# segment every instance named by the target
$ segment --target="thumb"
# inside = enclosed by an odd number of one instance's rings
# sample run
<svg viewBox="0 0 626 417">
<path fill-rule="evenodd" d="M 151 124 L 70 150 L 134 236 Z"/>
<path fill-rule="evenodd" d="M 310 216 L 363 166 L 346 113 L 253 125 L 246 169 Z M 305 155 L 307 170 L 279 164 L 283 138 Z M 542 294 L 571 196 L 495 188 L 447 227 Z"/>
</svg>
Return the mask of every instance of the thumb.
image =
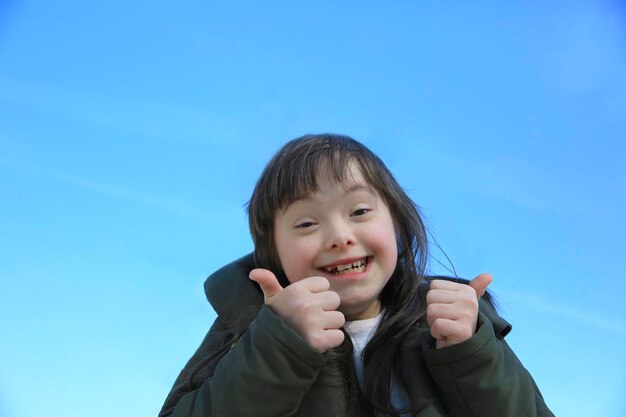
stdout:
<svg viewBox="0 0 626 417">
<path fill-rule="evenodd" d="M 249 278 L 259 284 L 264 295 L 265 300 L 265 304 L 268 304 L 274 296 L 281 292 L 283 288 L 274 274 L 274 273 L 266 269 L 258 268 L 252 270 L 249 275 Z"/>
<path fill-rule="evenodd" d="M 489 285 L 493 280 L 491 274 L 486 273 L 482 273 L 469 282 L 469 286 L 470 286 L 476 291 L 477 299 L 479 299 L 485 294 L 486 290 Z"/>
</svg>

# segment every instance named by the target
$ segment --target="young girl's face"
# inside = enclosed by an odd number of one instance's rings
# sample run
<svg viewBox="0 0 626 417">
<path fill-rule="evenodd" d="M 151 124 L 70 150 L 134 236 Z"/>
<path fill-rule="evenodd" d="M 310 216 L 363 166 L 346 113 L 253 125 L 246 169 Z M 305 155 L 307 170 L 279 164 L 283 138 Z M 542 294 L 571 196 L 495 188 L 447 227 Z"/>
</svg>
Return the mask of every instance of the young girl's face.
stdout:
<svg viewBox="0 0 626 417">
<path fill-rule="evenodd" d="M 398 255 L 394 224 L 387 206 L 377 192 L 366 182 L 358 168 L 353 166 L 343 182 L 339 183 L 320 178 L 318 191 L 304 199 L 293 202 L 284 209 L 277 212 L 275 220 L 275 238 L 279 259 L 288 280 L 292 283 L 311 276 L 322 276 L 328 279 L 332 290 L 339 294 L 341 301 L 339 309 L 350 320 L 375 317 L 380 311 L 379 295 L 395 270 Z"/>
</svg>

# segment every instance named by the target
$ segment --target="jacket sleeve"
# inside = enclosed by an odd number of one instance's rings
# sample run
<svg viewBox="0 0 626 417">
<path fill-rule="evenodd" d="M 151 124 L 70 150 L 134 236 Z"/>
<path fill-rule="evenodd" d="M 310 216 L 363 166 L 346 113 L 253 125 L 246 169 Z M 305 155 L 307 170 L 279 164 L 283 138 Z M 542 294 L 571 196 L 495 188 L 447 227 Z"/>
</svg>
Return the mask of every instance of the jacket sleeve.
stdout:
<svg viewBox="0 0 626 417">
<path fill-rule="evenodd" d="M 197 389 L 201 384 L 205 380 L 213 374 L 216 365 L 221 358 L 229 350 L 230 346 L 234 339 L 234 336 L 225 325 L 220 317 L 217 317 L 204 339 L 197 350 L 189 360 L 176 379 L 157 417 L 164 417 L 171 416 L 175 406 L 184 395 Z"/>
<path fill-rule="evenodd" d="M 263 306 L 258 315 L 248 329 L 221 359 L 210 376 L 197 388 L 185 394 L 176 404 L 173 409 L 172 417 L 280 417 L 292 416 L 296 413 L 303 398 L 316 379 L 319 371 L 325 361 L 325 356 L 311 348 L 302 338 L 267 307 Z"/>
<path fill-rule="evenodd" d="M 543 398 L 529 372 L 525 369 L 504 339 L 511 326 L 498 316 L 490 305 L 481 301 L 477 332 L 472 338 L 460 344 L 441 349 L 425 348 L 424 353 L 426 364 L 438 390 L 441 399 L 452 416 L 464 417 L 555 417 L 544 402 Z"/>
</svg>

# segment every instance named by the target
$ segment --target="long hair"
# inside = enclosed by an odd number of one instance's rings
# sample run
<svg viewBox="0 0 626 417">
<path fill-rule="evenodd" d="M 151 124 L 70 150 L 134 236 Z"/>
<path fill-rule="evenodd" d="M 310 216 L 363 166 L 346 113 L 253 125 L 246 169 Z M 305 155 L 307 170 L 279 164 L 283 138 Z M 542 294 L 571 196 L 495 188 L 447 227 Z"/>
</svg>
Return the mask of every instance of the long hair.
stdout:
<svg viewBox="0 0 626 417">
<path fill-rule="evenodd" d="M 424 306 L 419 294 L 419 287 L 424 278 L 427 260 L 427 236 L 425 227 L 418 208 L 401 187 L 380 158 L 359 142 L 347 136 L 331 134 L 301 136 L 285 144 L 268 163 L 258 181 L 248 204 L 249 226 L 255 249 L 255 265 L 274 272 L 283 285 L 289 285 L 280 263 L 274 237 L 275 214 L 295 201 L 304 198 L 318 191 L 321 176 L 340 183 L 350 174 L 350 167 L 356 166 L 369 185 L 380 195 L 388 207 L 395 226 L 398 255 L 396 268 L 379 297 L 385 312 L 379 328 L 363 352 L 364 368 L 365 372 L 362 393 L 357 393 L 360 405 L 367 414 L 373 416 L 382 413 L 395 415 L 399 412 L 393 409 L 391 402 L 391 376 L 399 374 L 398 347 L 405 334 L 424 314 Z M 334 351 L 342 356 L 350 354 L 345 343 Z M 348 395 L 349 404 L 355 401 L 355 389 L 350 389 Z M 346 381 L 355 381 L 348 375 Z"/>
</svg>

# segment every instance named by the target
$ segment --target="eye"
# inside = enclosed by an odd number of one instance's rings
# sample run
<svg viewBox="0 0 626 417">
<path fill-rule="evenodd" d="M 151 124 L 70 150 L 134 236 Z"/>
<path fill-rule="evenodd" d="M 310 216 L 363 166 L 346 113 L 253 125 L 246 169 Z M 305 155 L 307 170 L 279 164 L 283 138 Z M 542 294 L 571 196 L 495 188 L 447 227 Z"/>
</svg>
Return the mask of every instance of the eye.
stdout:
<svg viewBox="0 0 626 417">
<path fill-rule="evenodd" d="M 294 227 L 297 228 L 302 228 L 302 229 L 311 227 L 317 224 L 311 221 L 305 221 L 303 222 L 299 223 Z"/>
<path fill-rule="evenodd" d="M 362 216 L 366 214 L 372 210 L 368 208 L 361 208 L 352 212 L 351 216 Z"/>
</svg>

